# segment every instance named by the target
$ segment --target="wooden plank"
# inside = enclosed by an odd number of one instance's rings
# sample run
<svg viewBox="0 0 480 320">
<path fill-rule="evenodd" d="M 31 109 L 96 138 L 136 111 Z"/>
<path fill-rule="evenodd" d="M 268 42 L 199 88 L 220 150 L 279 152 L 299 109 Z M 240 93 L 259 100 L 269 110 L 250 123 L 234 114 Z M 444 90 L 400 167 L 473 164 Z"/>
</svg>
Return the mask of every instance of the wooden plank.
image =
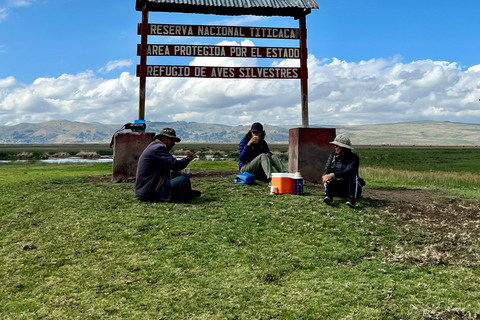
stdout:
<svg viewBox="0 0 480 320">
<path fill-rule="evenodd" d="M 148 24 L 148 35 L 167 36 L 182 36 L 219 37 L 230 37 L 253 38 L 284 39 L 300 39 L 300 32 L 299 28 L 252 27 L 242 26 L 221 26 L 199 25 L 187 25 L 165 24 Z M 141 23 L 139 23 L 137 34 L 141 35 Z"/>
<path fill-rule="evenodd" d="M 146 71 L 147 57 L 146 52 L 148 36 L 146 28 L 142 28 L 144 29 L 139 30 L 141 35 L 140 56 L 140 68 L 136 71 L 140 78 L 139 81 L 139 105 L 138 120 L 145 120 L 145 109 L 146 87 Z M 144 26 L 148 24 L 149 13 L 147 9 L 145 5 L 142 11 L 142 23 Z"/>
<path fill-rule="evenodd" d="M 222 67 L 200 66 L 161 65 L 147 65 L 146 77 L 184 77 L 207 78 L 219 78 L 242 79 L 300 79 L 300 68 L 288 67 Z M 138 76 L 140 66 L 137 64 L 137 76 Z"/>
<path fill-rule="evenodd" d="M 307 128 L 309 127 L 308 102 L 308 77 L 307 58 L 308 60 L 307 44 L 306 40 L 307 40 L 306 15 L 301 15 L 299 18 L 299 25 L 301 32 L 300 46 L 301 50 L 300 68 L 301 70 L 301 99 L 302 121 L 302 127 Z"/>
<path fill-rule="evenodd" d="M 147 49 L 147 56 L 185 56 L 208 57 L 221 57 L 244 58 L 260 58 L 283 59 L 300 59 L 300 48 L 290 47 L 265 47 L 243 46 L 228 46 L 206 45 L 195 45 L 173 44 L 166 45 L 164 44 L 148 44 Z M 137 55 L 141 55 L 141 45 L 137 44 Z"/>
</svg>

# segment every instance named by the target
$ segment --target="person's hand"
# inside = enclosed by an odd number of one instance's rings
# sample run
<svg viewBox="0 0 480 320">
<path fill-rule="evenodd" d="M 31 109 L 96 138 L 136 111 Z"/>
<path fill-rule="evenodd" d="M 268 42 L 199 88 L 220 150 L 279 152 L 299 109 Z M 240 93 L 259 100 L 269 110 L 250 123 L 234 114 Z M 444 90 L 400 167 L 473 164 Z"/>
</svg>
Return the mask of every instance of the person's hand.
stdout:
<svg viewBox="0 0 480 320">
<path fill-rule="evenodd" d="M 259 137 L 255 136 L 252 136 L 252 137 L 247 144 L 249 146 L 250 146 L 255 143 L 255 144 L 259 142 Z"/>
<path fill-rule="evenodd" d="M 324 185 L 325 185 L 332 180 L 333 177 L 332 174 L 327 174 L 323 176 L 322 179 Z"/>
<path fill-rule="evenodd" d="M 272 155 L 271 153 L 266 153 L 267 156 L 270 160 Z"/>
<path fill-rule="evenodd" d="M 187 160 L 188 158 L 190 162 L 191 161 L 199 157 L 195 154 L 190 154 L 186 156 Z"/>
</svg>

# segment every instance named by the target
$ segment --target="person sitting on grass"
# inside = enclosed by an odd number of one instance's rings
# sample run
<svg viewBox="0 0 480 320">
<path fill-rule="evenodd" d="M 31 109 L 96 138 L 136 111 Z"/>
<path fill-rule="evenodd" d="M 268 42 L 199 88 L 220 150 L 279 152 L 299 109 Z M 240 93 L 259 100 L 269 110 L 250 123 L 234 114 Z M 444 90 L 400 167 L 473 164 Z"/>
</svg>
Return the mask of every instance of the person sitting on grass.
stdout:
<svg viewBox="0 0 480 320">
<path fill-rule="evenodd" d="M 322 178 L 325 189 L 325 196 L 323 201 L 328 204 L 332 204 L 334 196 L 347 198 L 346 204 L 350 207 L 354 208 L 357 200 L 361 195 L 362 191 L 362 187 L 365 183 L 362 179 L 358 177 L 359 165 L 360 161 L 358 155 L 352 152 L 353 148 L 351 145 L 350 139 L 346 136 L 342 134 L 335 136 L 335 140 L 329 143 L 334 144 L 334 151 L 328 158 Z"/>
<path fill-rule="evenodd" d="M 266 135 L 262 125 L 257 122 L 252 124 L 251 129 L 239 143 L 239 168 L 240 172 L 247 172 L 255 175 L 256 179 L 270 181 L 274 167 L 279 172 L 288 172 L 280 159 L 270 152 L 267 142 L 264 140 Z"/>
<path fill-rule="evenodd" d="M 135 196 L 144 201 L 151 201 L 155 202 L 159 201 L 186 202 L 193 198 L 201 196 L 201 192 L 191 189 L 191 182 L 188 174 L 180 174 L 172 178 L 172 172 L 177 172 L 183 169 L 193 160 L 198 156 L 191 154 L 182 159 L 177 160 L 170 152 L 176 142 L 182 141 L 177 137 L 174 129 L 164 127 L 158 135 L 154 136 L 154 141 L 148 145 L 141 155 L 138 162 L 136 175 Z"/>
</svg>

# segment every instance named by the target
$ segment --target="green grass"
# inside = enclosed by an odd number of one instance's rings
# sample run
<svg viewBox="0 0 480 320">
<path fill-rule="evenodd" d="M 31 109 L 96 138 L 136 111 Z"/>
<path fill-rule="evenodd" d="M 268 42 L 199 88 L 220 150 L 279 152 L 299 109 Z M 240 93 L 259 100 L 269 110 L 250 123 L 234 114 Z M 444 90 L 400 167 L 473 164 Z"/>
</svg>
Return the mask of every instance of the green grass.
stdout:
<svg viewBox="0 0 480 320">
<path fill-rule="evenodd" d="M 432 148 L 413 147 L 409 148 L 359 148 L 354 150 L 360 157 L 361 161 L 361 165 L 384 168 L 390 168 L 398 170 L 421 171 L 473 172 L 480 173 L 480 149 L 438 148 Z"/>
<path fill-rule="evenodd" d="M 233 161 L 228 160 L 214 161 L 198 161 L 196 160 L 192 162 L 187 166 L 193 170 L 196 169 L 208 169 L 227 170 L 238 170 L 238 163 Z"/>
<path fill-rule="evenodd" d="M 375 207 L 371 198 L 362 200 L 354 211 L 342 205 L 326 206 L 320 201 L 322 190 L 317 185 L 306 184 L 304 197 L 290 195 L 270 196 L 267 183 L 259 182 L 251 186 L 233 184 L 233 177 L 193 179 L 193 187 L 202 191 L 203 196 L 187 204 L 143 203 L 133 198 L 133 183 L 90 182 L 93 175 L 105 177 L 111 174 L 111 164 L 62 165 L 10 164 L 0 166 L 0 257 L 0 315 L 2 319 L 345 319 L 475 319 L 480 317 L 480 247 L 477 239 L 473 238 L 457 246 L 463 253 L 462 260 L 453 259 L 450 263 L 424 264 L 394 261 L 391 256 L 399 253 L 398 247 L 409 241 L 410 246 L 433 246 L 439 240 L 421 228 L 397 224 L 393 218 Z M 387 188 L 436 187 L 441 181 L 409 183 L 407 177 L 383 165 L 365 172 L 367 183 Z M 237 164 L 232 161 L 194 161 L 190 168 L 237 169 Z M 464 187 L 460 180 L 455 186 L 445 186 L 446 191 Z M 477 164 L 469 161 L 466 172 Z"/>
<path fill-rule="evenodd" d="M 109 175 L 112 171 L 112 165 L 107 163 L 102 163 L 94 165 L 88 164 L 50 164 L 35 162 L 28 163 L 0 164 L 0 186 L 8 186 L 12 183 L 18 183 L 25 185 L 32 181 L 41 181 L 45 182 L 52 181 L 60 181 L 94 175 Z"/>
</svg>

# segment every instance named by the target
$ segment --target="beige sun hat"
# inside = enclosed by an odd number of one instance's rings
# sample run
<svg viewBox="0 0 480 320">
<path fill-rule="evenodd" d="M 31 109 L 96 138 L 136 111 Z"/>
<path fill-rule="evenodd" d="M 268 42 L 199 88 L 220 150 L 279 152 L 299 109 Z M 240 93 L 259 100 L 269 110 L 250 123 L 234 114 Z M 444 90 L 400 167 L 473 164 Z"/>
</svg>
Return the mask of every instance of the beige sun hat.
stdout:
<svg viewBox="0 0 480 320">
<path fill-rule="evenodd" d="M 340 134 L 335 137 L 334 141 L 330 142 L 330 144 L 334 144 L 344 148 L 353 149 L 351 150 L 355 149 L 352 147 L 350 139 L 345 135 L 344 134 Z"/>
</svg>

